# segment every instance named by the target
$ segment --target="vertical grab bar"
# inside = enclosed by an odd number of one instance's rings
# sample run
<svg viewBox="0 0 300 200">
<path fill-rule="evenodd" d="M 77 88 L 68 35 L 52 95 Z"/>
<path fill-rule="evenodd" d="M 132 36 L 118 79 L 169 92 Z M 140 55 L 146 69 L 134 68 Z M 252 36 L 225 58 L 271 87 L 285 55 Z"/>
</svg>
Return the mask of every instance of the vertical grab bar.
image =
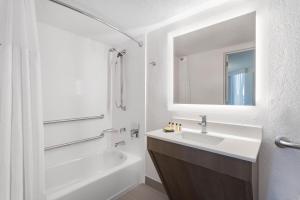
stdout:
<svg viewBox="0 0 300 200">
<path fill-rule="evenodd" d="M 121 88 L 118 88 L 120 93 L 120 96 L 118 100 L 120 100 L 120 102 L 117 102 L 117 100 L 114 101 L 116 101 L 115 103 L 116 107 L 122 109 L 120 110 L 126 111 L 126 106 L 124 102 L 125 84 L 125 80 L 124 76 L 125 76 L 124 70 L 123 57 L 126 53 L 126 51 L 125 49 L 120 52 L 114 48 L 113 48 L 108 51 L 110 52 L 117 52 L 116 62 L 114 64 L 115 69 L 114 80 L 117 78 L 119 79 L 119 87 Z M 119 77 L 116 77 L 117 74 Z M 116 65 L 120 64 L 119 65 L 119 66 Z M 120 73 L 118 74 L 117 72 L 118 72 Z M 120 70 L 118 71 L 116 70 Z"/>
<path fill-rule="evenodd" d="M 124 77 L 124 70 L 123 55 L 121 55 L 120 58 L 120 73 L 121 71 L 120 76 L 120 109 L 124 111 L 126 110 L 126 105 L 124 105 L 124 80 L 125 82 Z"/>
</svg>

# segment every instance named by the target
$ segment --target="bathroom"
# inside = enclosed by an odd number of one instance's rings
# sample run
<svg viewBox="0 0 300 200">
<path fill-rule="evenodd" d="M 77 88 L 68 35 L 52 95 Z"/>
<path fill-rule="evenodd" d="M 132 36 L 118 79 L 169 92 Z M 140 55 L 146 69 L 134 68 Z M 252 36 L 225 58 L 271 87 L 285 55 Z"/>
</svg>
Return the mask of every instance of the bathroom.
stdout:
<svg viewBox="0 0 300 200">
<path fill-rule="evenodd" d="M 139 1 L 53 0 L 0 0 L 0 200 L 219 200 L 300 200 L 300 194 L 300 137 L 299 133 L 300 111 L 300 55 L 300 0 L 174 0 Z"/>
</svg>

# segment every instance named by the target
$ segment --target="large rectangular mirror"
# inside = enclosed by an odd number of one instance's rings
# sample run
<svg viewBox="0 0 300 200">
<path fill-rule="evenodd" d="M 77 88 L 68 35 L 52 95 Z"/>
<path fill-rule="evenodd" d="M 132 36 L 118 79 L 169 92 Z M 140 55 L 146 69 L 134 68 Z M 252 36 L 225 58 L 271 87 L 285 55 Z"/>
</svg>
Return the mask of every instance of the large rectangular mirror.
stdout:
<svg viewBox="0 0 300 200">
<path fill-rule="evenodd" d="M 174 104 L 206 104 L 229 105 L 250 106 L 255 105 L 255 73 L 256 69 L 255 54 L 255 12 L 241 16 L 191 32 L 177 36 L 173 38 L 174 60 L 173 65 L 173 100 Z"/>
</svg>

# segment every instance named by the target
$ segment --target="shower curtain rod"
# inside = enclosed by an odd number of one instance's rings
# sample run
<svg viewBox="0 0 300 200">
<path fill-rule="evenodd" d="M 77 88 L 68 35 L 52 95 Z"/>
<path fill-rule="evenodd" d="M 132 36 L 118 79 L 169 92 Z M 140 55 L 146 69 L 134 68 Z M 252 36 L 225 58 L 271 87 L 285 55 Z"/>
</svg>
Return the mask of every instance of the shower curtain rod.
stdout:
<svg viewBox="0 0 300 200">
<path fill-rule="evenodd" d="M 58 4 L 62 6 L 70 9 L 84 15 L 93 19 L 103 24 L 120 33 L 137 43 L 139 47 L 142 47 L 144 42 L 136 40 L 135 38 L 121 30 L 117 27 L 108 23 L 96 16 L 82 10 L 72 6 L 68 4 L 58 0 L 48 0 L 54 3 Z"/>
</svg>

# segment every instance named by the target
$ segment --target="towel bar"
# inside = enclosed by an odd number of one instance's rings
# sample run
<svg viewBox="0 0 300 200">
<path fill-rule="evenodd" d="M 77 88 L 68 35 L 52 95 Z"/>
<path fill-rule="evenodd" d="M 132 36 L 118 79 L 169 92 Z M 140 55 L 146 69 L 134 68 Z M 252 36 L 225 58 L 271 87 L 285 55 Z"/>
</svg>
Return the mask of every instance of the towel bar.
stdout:
<svg viewBox="0 0 300 200">
<path fill-rule="evenodd" d="M 276 137 L 275 142 L 276 145 L 280 148 L 287 148 L 300 149 L 300 144 L 295 143 L 291 142 L 288 138 L 284 137 Z"/>
</svg>

